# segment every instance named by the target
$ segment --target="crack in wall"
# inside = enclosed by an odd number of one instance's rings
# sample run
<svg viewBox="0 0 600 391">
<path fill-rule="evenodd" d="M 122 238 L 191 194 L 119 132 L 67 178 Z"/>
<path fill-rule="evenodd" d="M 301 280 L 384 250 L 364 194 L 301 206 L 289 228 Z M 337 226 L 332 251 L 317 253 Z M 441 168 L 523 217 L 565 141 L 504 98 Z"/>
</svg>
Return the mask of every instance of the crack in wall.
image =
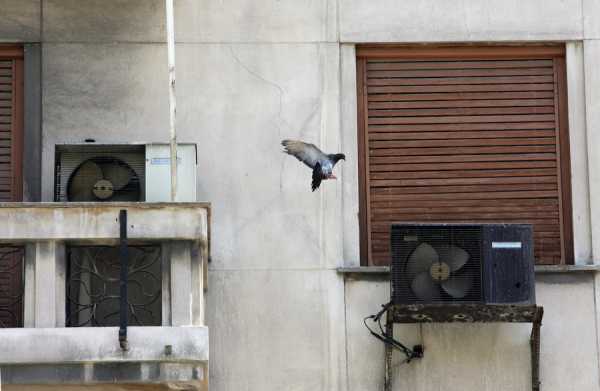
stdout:
<svg viewBox="0 0 600 391">
<path fill-rule="evenodd" d="M 282 128 L 281 124 L 287 124 L 282 116 L 283 106 L 283 97 L 285 93 L 284 89 L 278 84 L 266 78 L 243 63 L 239 57 L 235 52 L 232 46 L 229 46 L 229 50 L 232 57 L 237 64 L 249 74 L 255 78 L 276 89 L 278 93 L 278 101 L 279 101 L 277 114 L 276 115 L 275 125 L 278 130 L 278 136 L 281 141 L 281 134 Z M 279 180 L 279 184 L 280 192 L 282 191 L 283 183 L 283 174 L 284 158 L 281 158 Z"/>
</svg>

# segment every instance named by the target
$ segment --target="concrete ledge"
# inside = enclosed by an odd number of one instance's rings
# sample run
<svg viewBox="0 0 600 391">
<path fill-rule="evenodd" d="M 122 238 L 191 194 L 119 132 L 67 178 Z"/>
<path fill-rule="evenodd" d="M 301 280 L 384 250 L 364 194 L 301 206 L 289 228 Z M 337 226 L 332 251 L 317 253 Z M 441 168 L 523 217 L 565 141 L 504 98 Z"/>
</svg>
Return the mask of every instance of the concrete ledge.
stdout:
<svg viewBox="0 0 600 391">
<path fill-rule="evenodd" d="M 19 243 L 48 240 L 109 242 L 119 239 L 119 226 L 118 219 L 119 211 L 123 209 L 128 210 L 128 237 L 132 240 L 200 240 L 208 243 L 210 205 L 206 203 L 139 203 L 0 203 L 0 222 L 0 243 Z"/>
<path fill-rule="evenodd" d="M 120 349 L 118 341 L 118 327 L 82 327 L 80 328 L 18 328 L 0 329 L 0 365 L 64 364 L 75 363 L 145 362 L 178 363 L 209 362 L 209 340 L 207 327 L 128 327 L 129 350 L 125 352 Z"/>
<path fill-rule="evenodd" d="M 536 265 L 535 270 L 536 274 L 555 273 L 593 272 L 600 271 L 600 265 Z M 383 275 L 387 277 L 390 271 L 389 266 L 362 266 L 360 267 L 342 267 L 337 269 L 337 272 L 342 274 L 357 275 L 366 277 L 371 276 L 379 276 Z"/>
<path fill-rule="evenodd" d="M 534 267 L 536 273 L 561 273 L 584 272 L 595 272 L 600 271 L 600 265 L 538 265 Z"/>
<path fill-rule="evenodd" d="M 32 385 L 51 390 L 64 390 L 66 385 L 85 385 L 85 391 L 92 385 L 113 385 L 115 390 L 139 389 L 140 386 L 135 387 L 136 384 L 153 384 L 152 390 L 184 390 L 188 391 L 207 390 L 208 378 L 208 363 L 190 363 L 127 363 L 63 364 L 10 365 L 0 366 L 0 370 L 2 374 L 2 389 L 29 390 Z M 11 388 L 7 385 L 12 385 L 17 388 Z M 167 387 L 159 387 L 160 383 Z M 107 387 L 99 389 L 106 391 Z"/>
<path fill-rule="evenodd" d="M 343 267 L 337 268 L 337 273 L 348 274 L 363 274 L 370 275 L 385 274 L 389 274 L 390 270 L 389 266 L 361 266 L 359 267 Z"/>
</svg>

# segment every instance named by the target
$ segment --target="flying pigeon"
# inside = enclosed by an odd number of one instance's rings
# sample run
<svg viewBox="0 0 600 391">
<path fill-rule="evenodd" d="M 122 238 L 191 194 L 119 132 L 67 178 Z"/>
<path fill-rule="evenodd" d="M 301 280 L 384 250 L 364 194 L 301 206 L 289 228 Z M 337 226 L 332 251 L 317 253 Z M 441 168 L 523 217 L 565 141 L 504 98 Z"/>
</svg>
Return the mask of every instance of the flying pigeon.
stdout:
<svg viewBox="0 0 600 391">
<path fill-rule="evenodd" d="M 295 140 L 283 140 L 281 143 L 285 148 L 284 152 L 295 157 L 313 170 L 312 177 L 312 189 L 313 193 L 319 187 L 322 180 L 331 179 L 338 179 L 333 175 L 332 171 L 336 163 L 341 159 L 345 160 L 345 155 L 341 153 L 333 154 L 325 154 L 313 144 Z"/>
</svg>

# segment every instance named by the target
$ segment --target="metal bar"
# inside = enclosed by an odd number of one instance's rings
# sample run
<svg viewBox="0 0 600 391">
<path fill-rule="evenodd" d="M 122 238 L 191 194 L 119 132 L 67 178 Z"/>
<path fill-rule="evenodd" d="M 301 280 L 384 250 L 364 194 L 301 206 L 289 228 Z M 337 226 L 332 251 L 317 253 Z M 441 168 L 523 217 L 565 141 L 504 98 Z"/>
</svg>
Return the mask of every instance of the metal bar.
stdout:
<svg viewBox="0 0 600 391">
<path fill-rule="evenodd" d="M 129 254 L 127 240 L 127 210 L 120 210 L 119 216 L 120 230 L 120 245 L 119 249 L 120 267 L 120 318 L 119 339 L 119 343 L 122 350 L 127 351 L 129 348 L 127 338 L 128 314 L 127 286 L 128 278 L 128 262 Z"/>
<path fill-rule="evenodd" d="M 543 307 L 537 307 L 537 309 L 533 321 L 532 330 L 530 339 L 531 359 L 531 369 L 532 387 L 532 391 L 539 391 L 541 386 L 539 374 L 540 341 L 540 330 L 542 322 L 543 312 Z"/>
<path fill-rule="evenodd" d="M 456 304 L 447 303 L 445 304 L 430 304 L 392 305 L 388 310 L 388 314 L 394 323 L 419 323 L 432 322 L 436 323 L 459 322 L 467 323 L 484 322 L 534 323 L 535 315 L 539 307 L 532 305 L 488 304 L 466 304 L 468 303 Z"/>
<path fill-rule="evenodd" d="M 392 391 L 392 365 L 393 347 L 389 343 L 385 343 L 385 368 L 384 387 L 384 391 Z M 388 310 L 386 313 L 386 336 L 393 339 L 393 320 Z"/>
<path fill-rule="evenodd" d="M 169 103 L 170 115 L 169 119 L 170 141 L 170 163 L 171 185 L 171 201 L 175 203 L 177 195 L 177 154 L 176 119 L 176 106 L 175 83 L 175 43 L 174 20 L 173 0 L 166 0 L 166 19 L 167 41 L 168 61 L 169 83 Z"/>
<path fill-rule="evenodd" d="M 386 314 L 386 333 L 387 337 L 393 337 L 393 323 L 403 324 L 412 323 L 444 323 L 448 322 L 471 323 L 501 322 L 512 323 L 532 323 L 532 329 L 530 338 L 531 368 L 532 391 L 540 391 L 541 385 L 539 372 L 540 350 L 540 332 L 544 310 L 542 306 L 528 305 L 523 306 L 513 305 L 458 304 L 452 305 L 429 305 L 416 304 L 412 305 L 393 305 L 388 308 Z M 384 391 L 392 391 L 392 347 L 386 344 L 385 349 L 385 366 Z"/>
</svg>

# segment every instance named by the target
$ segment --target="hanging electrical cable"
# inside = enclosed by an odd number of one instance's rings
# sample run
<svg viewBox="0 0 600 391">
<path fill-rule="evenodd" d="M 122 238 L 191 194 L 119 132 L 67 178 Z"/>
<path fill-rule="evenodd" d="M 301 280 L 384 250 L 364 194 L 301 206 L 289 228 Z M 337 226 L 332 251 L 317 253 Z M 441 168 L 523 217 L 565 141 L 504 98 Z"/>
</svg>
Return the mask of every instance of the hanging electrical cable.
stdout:
<svg viewBox="0 0 600 391">
<path fill-rule="evenodd" d="M 421 358 L 423 357 L 423 349 L 422 345 L 416 345 L 411 349 L 409 348 L 399 341 L 388 335 L 385 331 L 381 322 L 383 314 L 386 313 L 391 303 L 391 302 L 382 306 L 383 308 L 376 314 L 371 315 L 364 318 L 363 322 L 365 326 L 371 334 L 374 337 L 383 342 L 383 343 L 401 351 L 407 358 L 401 363 L 408 363 L 414 359 Z M 370 319 L 378 325 L 380 332 L 378 333 L 369 326 L 367 322 Z"/>
</svg>

